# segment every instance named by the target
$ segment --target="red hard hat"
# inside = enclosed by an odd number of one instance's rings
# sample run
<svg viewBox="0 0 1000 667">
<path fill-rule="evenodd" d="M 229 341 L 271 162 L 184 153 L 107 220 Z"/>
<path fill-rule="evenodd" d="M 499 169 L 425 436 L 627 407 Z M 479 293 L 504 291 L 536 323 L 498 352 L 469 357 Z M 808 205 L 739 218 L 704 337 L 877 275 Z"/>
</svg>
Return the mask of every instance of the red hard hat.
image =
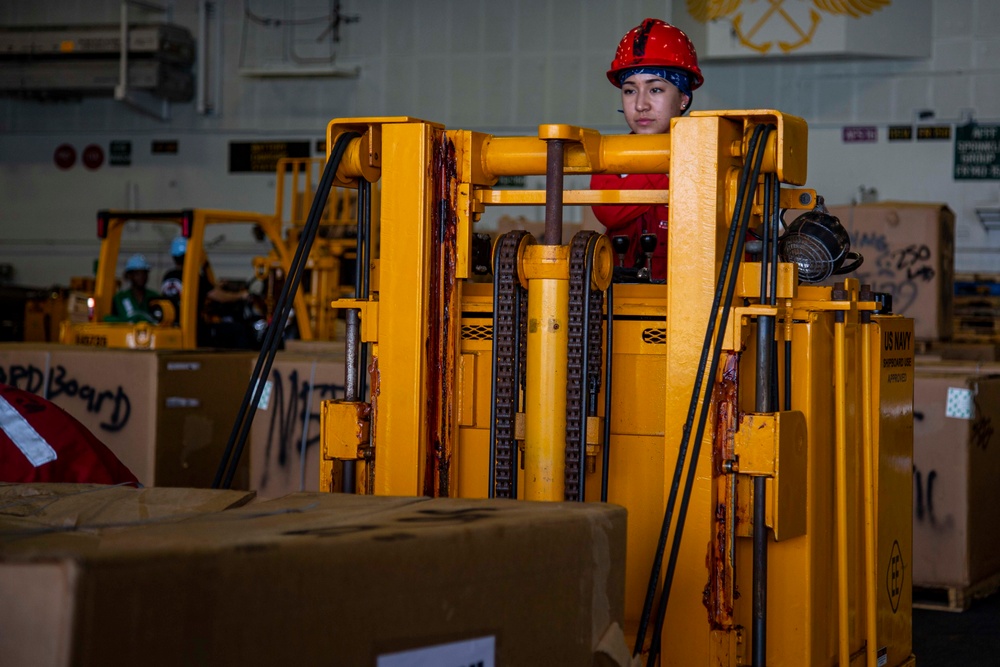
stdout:
<svg viewBox="0 0 1000 667">
<path fill-rule="evenodd" d="M 692 42 L 682 30 L 659 19 L 647 18 L 638 26 L 627 32 L 620 42 L 610 69 L 607 73 L 608 78 L 616 87 L 620 87 L 618 76 L 622 70 L 638 67 L 668 67 L 680 69 L 688 73 L 691 78 L 691 90 L 698 88 L 704 81 L 698 62 L 696 50 Z"/>
</svg>

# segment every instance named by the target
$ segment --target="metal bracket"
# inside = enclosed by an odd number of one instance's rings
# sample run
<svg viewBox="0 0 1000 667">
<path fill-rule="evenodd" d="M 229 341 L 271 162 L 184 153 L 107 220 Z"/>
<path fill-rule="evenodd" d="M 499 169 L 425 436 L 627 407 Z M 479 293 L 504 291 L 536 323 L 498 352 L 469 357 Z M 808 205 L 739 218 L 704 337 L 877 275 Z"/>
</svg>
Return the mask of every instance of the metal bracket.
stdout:
<svg viewBox="0 0 1000 667">
<path fill-rule="evenodd" d="M 128 85 L 128 73 L 129 61 L 128 56 L 130 39 L 128 13 L 128 7 L 131 5 L 144 10 L 163 13 L 169 22 L 172 17 L 172 7 L 161 5 L 143 0 L 122 0 L 120 7 L 120 39 L 119 72 L 118 82 L 114 89 L 114 99 L 125 103 L 142 113 L 161 120 L 170 120 L 170 102 L 164 99 L 159 101 L 159 110 L 155 109 L 157 99 L 151 95 L 130 89 Z"/>
<path fill-rule="evenodd" d="M 807 425 L 804 414 L 798 411 L 786 411 L 770 414 L 746 413 L 741 416 L 739 428 L 734 436 L 734 452 L 737 460 L 732 470 L 743 475 L 768 477 L 768 524 L 773 528 L 776 541 L 803 535 L 806 531 L 806 509 L 805 504 L 807 481 Z"/>
</svg>

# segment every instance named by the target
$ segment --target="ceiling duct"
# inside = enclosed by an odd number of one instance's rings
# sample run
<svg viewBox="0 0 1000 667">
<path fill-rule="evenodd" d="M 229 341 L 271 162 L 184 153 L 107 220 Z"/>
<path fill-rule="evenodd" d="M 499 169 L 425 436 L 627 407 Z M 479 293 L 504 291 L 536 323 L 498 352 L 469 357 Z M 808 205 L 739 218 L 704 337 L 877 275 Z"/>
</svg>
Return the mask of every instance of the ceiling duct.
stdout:
<svg viewBox="0 0 1000 667">
<path fill-rule="evenodd" d="M 123 2 L 122 23 L 117 25 L 86 25 L 0 28 L 0 94 L 47 100 L 63 100 L 95 95 L 113 95 L 116 99 L 127 102 L 147 113 L 166 119 L 169 115 L 167 103 L 191 101 L 195 93 L 193 66 L 197 52 L 195 40 L 187 29 L 171 23 L 129 24 L 126 7 Z M 137 94 L 162 105 L 162 110 L 154 111 L 138 102 Z"/>
</svg>

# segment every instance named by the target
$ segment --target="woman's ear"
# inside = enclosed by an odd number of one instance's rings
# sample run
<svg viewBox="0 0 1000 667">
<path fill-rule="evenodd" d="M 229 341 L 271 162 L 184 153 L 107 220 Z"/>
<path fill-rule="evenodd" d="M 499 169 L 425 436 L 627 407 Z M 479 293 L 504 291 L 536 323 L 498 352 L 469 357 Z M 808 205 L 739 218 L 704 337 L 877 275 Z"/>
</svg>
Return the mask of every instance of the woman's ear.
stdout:
<svg viewBox="0 0 1000 667">
<path fill-rule="evenodd" d="M 680 107 L 681 111 L 685 111 L 689 108 L 691 101 L 691 97 L 688 95 L 683 95 Z"/>
</svg>

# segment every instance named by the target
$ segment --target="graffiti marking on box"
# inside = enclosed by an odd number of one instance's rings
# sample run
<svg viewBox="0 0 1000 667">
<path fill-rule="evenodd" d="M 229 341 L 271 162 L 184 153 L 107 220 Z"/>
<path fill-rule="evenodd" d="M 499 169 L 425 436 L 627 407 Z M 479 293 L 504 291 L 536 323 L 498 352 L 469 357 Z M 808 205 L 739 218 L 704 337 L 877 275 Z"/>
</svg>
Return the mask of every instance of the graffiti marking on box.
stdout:
<svg viewBox="0 0 1000 667">
<path fill-rule="evenodd" d="M 873 291 L 893 294 L 893 311 L 905 314 L 908 308 L 915 303 L 920 295 L 920 287 L 934 280 L 937 274 L 933 264 L 932 250 L 925 244 L 909 244 L 902 247 L 892 245 L 885 234 L 866 232 L 859 234 L 851 234 L 851 247 L 864 255 L 865 262 L 854 275 L 862 284 L 871 284 Z"/>
<path fill-rule="evenodd" d="M 112 432 L 118 432 L 128 424 L 131 412 L 131 402 L 127 393 L 121 385 L 111 388 L 96 387 L 70 374 L 64 366 L 56 365 L 50 371 L 46 379 L 46 371 L 31 364 L 25 365 L 13 364 L 6 368 L 0 367 L 0 382 L 44 397 L 63 407 L 72 402 L 65 399 L 76 399 L 84 403 L 87 413 L 99 415 L 102 420 L 99 424 L 101 429 Z"/>
<path fill-rule="evenodd" d="M 266 488 L 271 472 L 272 461 L 276 460 L 278 468 L 287 469 L 300 458 L 296 455 L 302 447 L 303 430 L 308 422 L 308 433 L 312 433 L 315 424 L 316 434 L 307 436 L 304 455 L 308 457 L 311 448 L 318 447 L 320 440 L 319 432 L 320 413 L 310 405 L 310 392 L 312 402 L 344 397 L 344 385 L 316 382 L 310 387 L 309 377 L 301 378 L 297 369 L 285 374 L 279 369 L 272 369 L 270 385 L 272 386 L 269 404 L 272 408 L 267 430 L 264 458 L 266 462 L 260 484 L 261 488 Z"/>
</svg>

